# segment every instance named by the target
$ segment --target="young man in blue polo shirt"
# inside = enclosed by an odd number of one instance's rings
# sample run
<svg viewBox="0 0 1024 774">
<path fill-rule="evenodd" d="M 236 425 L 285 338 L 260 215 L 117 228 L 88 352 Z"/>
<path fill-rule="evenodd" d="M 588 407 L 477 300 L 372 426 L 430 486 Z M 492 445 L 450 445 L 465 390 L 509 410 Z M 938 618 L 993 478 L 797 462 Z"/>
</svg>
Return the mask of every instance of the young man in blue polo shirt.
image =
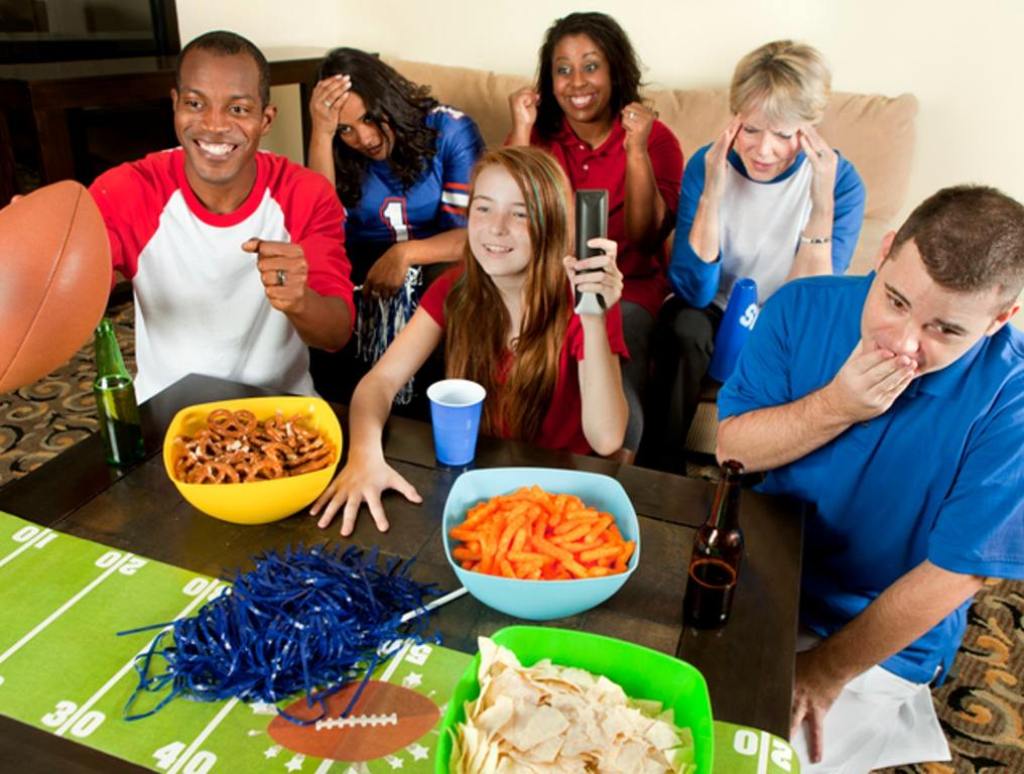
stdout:
<svg viewBox="0 0 1024 774">
<path fill-rule="evenodd" d="M 1024 206 L 991 188 L 962 186 L 941 190 L 918 207 L 898 232 L 885 237 L 874 274 L 864 277 L 818 277 L 787 284 L 766 304 L 734 374 L 719 395 L 718 458 L 741 460 L 749 471 L 768 471 L 762 490 L 802 497 L 817 509 L 806 525 L 801 615 L 811 646 L 797 657 L 793 715 L 794 744 L 806 762 L 803 771 L 856 771 L 950 757 L 932 705 L 928 684 L 945 677 L 964 633 L 968 603 L 986 577 L 1024 578 L 1024 335 L 1006 324 L 1019 309 L 1024 276 Z"/>
</svg>

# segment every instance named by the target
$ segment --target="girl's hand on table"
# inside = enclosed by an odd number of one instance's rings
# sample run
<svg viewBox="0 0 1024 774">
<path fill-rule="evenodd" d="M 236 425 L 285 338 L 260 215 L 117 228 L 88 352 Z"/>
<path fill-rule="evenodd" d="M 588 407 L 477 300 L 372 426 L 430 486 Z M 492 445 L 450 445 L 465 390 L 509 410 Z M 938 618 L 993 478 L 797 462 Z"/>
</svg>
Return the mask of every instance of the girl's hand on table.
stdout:
<svg viewBox="0 0 1024 774">
<path fill-rule="evenodd" d="M 385 532 L 390 528 L 381 501 L 381 495 L 388 489 L 395 489 L 413 503 L 422 503 L 422 498 L 411 484 L 381 458 L 377 460 L 366 460 L 356 455 L 351 456 L 347 464 L 315 502 L 309 511 L 313 516 L 320 515 L 317 526 L 323 529 L 330 525 L 338 511 L 342 511 L 341 535 L 346 537 L 352 534 L 361 504 L 365 502 L 379 531 Z"/>
</svg>

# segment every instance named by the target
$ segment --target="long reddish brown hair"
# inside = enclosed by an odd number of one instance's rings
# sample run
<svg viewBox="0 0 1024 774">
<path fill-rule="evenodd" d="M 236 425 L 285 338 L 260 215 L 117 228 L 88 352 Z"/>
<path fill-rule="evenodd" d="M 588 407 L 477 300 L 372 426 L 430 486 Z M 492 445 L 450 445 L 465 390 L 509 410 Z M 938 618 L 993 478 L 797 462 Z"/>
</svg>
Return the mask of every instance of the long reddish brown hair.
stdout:
<svg viewBox="0 0 1024 774">
<path fill-rule="evenodd" d="M 477 179 L 482 170 L 496 164 L 512 176 L 523 195 L 527 208 L 529 234 L 533 258 L 527 266 L 523 303 L 523 318 L 505 378 L 501 378 L 507 355 L 507 340 L 512 321 L 495 283 L 474 258 L 467 243 L 464 258 L 465 270 L 446 299 L 446 367 L 449 377 L 470 379 L 483 385 L 487 391 L 481 426 L 485 433 L 527 440 L 537 438 L 554 392 L 560 354 L 570 316 L 568 285 L 561 259 L 571 250 L 569 183 L 557 161 L 545 151 L 530 147 L 507 147 L 487 151 L 477 163 L 471 183 L 470 212 Z"/>
</svg>

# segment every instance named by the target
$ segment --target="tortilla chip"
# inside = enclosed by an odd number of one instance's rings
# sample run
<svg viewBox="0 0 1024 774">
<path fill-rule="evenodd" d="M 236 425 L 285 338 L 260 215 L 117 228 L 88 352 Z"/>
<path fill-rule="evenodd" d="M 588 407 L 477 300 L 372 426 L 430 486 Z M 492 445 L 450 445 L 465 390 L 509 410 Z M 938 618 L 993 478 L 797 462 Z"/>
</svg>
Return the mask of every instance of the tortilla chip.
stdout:
<svg viewBox="0 0 1024 774">
<path fill-rule="evenodd" d="M 615 771 L 657 774 L 690 771 L 694 755 L 692 733 L 674 726 L 672 712 L 649 700 L 630 701 L 621 686 L 602 676 L 577 668 L 554 665 L 547 658 L 525 669 L 512 652 L 485 638 L 480 638 L 479 699 L 466 703 L 466 721 L 456 728 L 450 769 L 458 774 L 584 774 Z"/>
</svg>

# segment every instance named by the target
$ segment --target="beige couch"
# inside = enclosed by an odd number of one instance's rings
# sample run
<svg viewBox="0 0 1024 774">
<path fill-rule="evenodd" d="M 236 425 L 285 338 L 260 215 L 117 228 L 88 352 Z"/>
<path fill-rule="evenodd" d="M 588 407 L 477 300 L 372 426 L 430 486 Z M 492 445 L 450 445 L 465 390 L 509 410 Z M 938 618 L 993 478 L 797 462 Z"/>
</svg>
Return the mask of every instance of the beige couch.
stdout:
<svg viewBox="0 0 1024 774">
<path fill-rule="evenodd" d="M 905 203 L 915 139 L 914 126 L 918 100 L 908 93 L 894 98 L 875 95 L 834 93 L 820 130 L 826 139 L 855 164 L 867 188 L 865 220 L 850 272 L 860 274 L 870 271 L 883 234 L 896 226 L 895 219 Z M 465 111 L 475 119 L 488 145 L 500 144 L 511 127 L 506 96 L 531 81 L 524 77 L 472 69 L 390 59 L 390 63 L 412 81 L 431 86 L 437 99 Z M 687 159 L 721 130 L 729 119 L 726 89 L 648 89 L 644 91 L 666 124 L 676 133 Z M 688 448 L 707 453 L 713 452 L 716 421 L 714 402 L 705 401 L 701 406 L 687 442 Z"/>
</svg>

